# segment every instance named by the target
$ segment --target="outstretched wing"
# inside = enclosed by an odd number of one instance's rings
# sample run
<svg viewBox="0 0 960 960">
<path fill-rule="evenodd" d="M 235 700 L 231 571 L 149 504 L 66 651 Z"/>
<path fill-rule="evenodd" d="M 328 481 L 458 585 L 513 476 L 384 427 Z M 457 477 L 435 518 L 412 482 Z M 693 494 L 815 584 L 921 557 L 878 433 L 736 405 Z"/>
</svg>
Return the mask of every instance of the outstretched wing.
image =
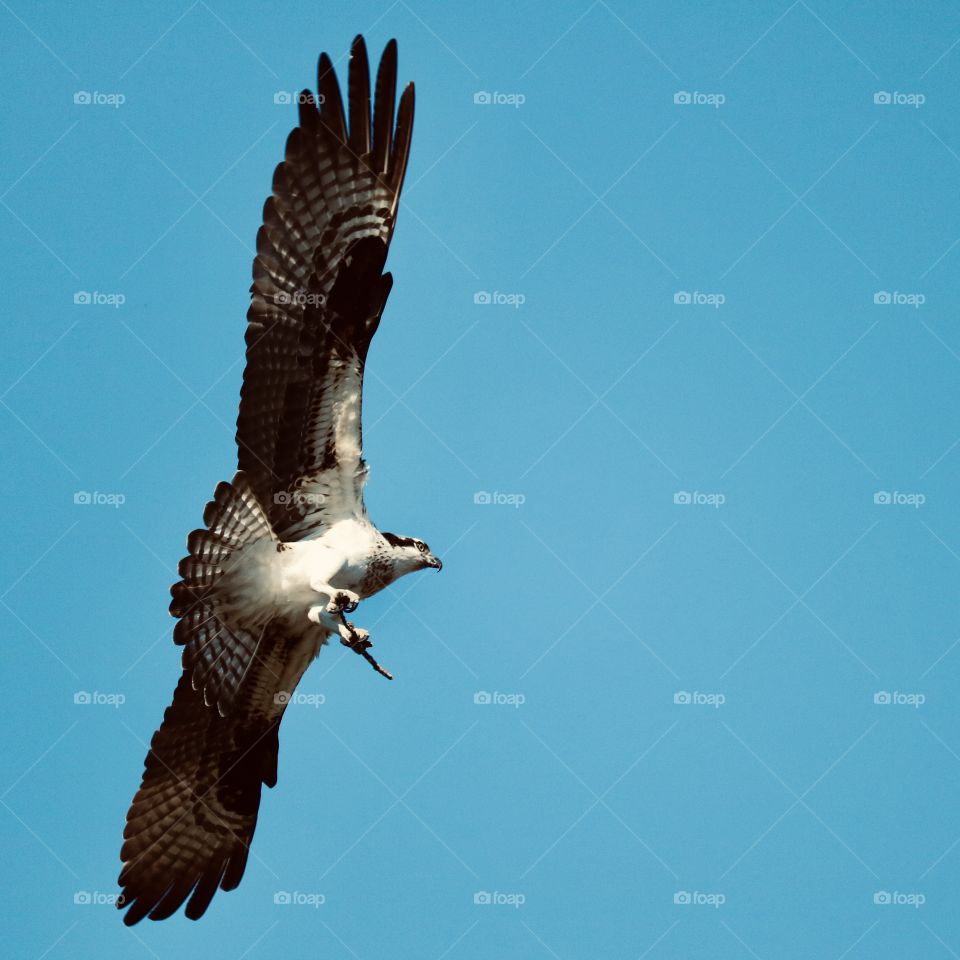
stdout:
<svg viewBox="0 0 960 960">
<path fill-rule="evenodd" d="M 130 926 L 149 914 L 153 920 L 169 917 L 190 896 L 186 914 L 194 920 L 204 913 L 217 888 L 234 889 L 243 874 L 257 818 L 262 782 L 272 786 L 276 776 L 270 768 L 276 757 L 276 726 L 247 730 L 205 705 L 202 691 L 194 689 L 189 673 L 185 670 L 160 729 L 154 735 L 146 761 L 143 782 L 129 810 L 121 857 L 125 864 L 119 880 L 124 889 L 117 906 L 128 909 L 123 919 Z"/>
<path fill-rule="evenodd" d="M 279 537 L 289 540 L 313 535 L 340 518 L 364 515 L 362 491 L 365 477 L 361 437 L 361 397 L 365 358 L 393 280 L 383 270 L 409 153 L 414 107 L 413 83 L 404 90 L 394 124 L 397 54 L 394 40 L 387 44 L 378 69 L 372 115 L 369 67 L 363 38 L 355 38 L 351 51 L 346 115 L 332 64 L 326 53 L 319 58 L 317 95 L 306 91 L 299 96 L 299 126 L 289 134 L 284 161 L 277 167 L 258 236 L 247 335 L 247 357 L 238 423 L 239 468 L 247 474 Z"/>
<path fill-rule="evenodd" d="M 119 880 L 123 890 L 117 906 L 127 910 L 123 921 L 130 926 L 147 916 L 156 921 L 171 916 L 187 898 L 186 916 L 195 920 L 204 913 L 217 889 L 234 890 L 243 876 L 258 815 L 262 785 L 274 786 L 277 779 L 278 729 L 285 709 L 302 675 L 317 651 L 320 637 L 307 642 L 271 626 L 249 670 L 233 713 L 226 717 L 205 702 L 203 689 L 194 685 L 191 669 L 185 669 L 160 727 L 152 738 L 141 785 L 128 812 L 121 855 L 124 865 Z"/>
</svg>

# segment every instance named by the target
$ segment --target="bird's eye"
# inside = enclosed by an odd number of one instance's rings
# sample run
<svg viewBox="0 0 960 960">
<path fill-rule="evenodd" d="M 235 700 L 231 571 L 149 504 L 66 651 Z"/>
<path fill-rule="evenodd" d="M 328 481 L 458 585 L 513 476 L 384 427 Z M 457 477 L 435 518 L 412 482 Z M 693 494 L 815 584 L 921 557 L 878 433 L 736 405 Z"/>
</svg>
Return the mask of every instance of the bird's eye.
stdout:
<svg viewBox="0 0 960 960">
<path fill-rule="evenodd" d="M 427 552 L 427 546 L 424 542 L 418 541 L 417 544 L 418 550 L 422 553 Z"/>
</svg>

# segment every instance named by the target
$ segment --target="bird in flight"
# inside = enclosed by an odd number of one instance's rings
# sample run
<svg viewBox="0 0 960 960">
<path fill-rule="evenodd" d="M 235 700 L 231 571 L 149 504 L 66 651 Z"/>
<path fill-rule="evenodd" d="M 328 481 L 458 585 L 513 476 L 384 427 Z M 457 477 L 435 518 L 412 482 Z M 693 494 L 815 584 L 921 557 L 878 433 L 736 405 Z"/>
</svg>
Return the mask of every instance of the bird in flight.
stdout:
<svg viewBox="0 0 960 960">
<path fill-rule="evenodd" d="M 330 57 L 319 58 L 317 91 L 298 95 L 299 122 L 287 140 L 284 160 L 276 169 L 258 233 L 246 337 L 246 359 L 237 428 L 238 470 L 232 481 L 219 484 L 203 515 L 204 527 L 190 533 L 169 609 L 177 620 L 173 640 L 183 648 L 183 673 L 146 757 L 142 782 L 126 817 L 118 904 L 127 925 L 170 917 L 187 899 L 186 917 L 200 918 L 218 888 L 233 890 L 242 879 L 257 818 L 262 784 L 276 784 L 279 724 L 304 670 L 332 637 L 366 659 L 380 674 L 392 679 L 370 653 L 369 633 L 346 620 L 360 602 L 409 572 L 443 566 L 423 540 L 379 531 L 368 517 L 362 494 L 368 470 L 361 454 L 361 401 L 365 361 L 393 282 L 384 268 L 410 149 L 414 108 L 414 84 L 404 89 L 395 115 L 397 47 L 391 39 L 381 58 L 372 94 L 365 42 L 358 35 L 351 46 L 346 109 Z"/>
</svg>

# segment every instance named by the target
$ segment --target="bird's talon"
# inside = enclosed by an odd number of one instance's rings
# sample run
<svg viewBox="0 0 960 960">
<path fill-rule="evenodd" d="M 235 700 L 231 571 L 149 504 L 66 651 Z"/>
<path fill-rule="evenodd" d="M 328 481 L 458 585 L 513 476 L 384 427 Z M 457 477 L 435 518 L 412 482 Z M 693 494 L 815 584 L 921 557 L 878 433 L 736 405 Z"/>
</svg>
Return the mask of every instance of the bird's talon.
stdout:
<svg viewBox="0 0 960 960">
<path fill-rule="evenodd" d="M 346 612 L 352 612 L 356 610 L 359 602 L 359 598 L 356 594 L 349 591 L 338 591 L 330 600 L 327 606 L 327 610 L 331 613 L 341 615 Z"/>
</svg>

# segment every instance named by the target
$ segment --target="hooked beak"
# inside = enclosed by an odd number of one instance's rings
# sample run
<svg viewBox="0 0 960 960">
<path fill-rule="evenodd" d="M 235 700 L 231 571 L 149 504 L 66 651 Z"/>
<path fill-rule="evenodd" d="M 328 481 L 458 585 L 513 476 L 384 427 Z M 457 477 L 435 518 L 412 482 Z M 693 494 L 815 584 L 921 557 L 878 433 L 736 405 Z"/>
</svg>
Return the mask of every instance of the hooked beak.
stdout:
<svg viewBox="0 0 960 960">
<path fill-rule="evenodd" d="M 438 570 L 441 570 L 443 565 L 441 560 L 432 554 L 430 554 L 426 561 L 428 567 L 432 567 Z"/>
</svg>

